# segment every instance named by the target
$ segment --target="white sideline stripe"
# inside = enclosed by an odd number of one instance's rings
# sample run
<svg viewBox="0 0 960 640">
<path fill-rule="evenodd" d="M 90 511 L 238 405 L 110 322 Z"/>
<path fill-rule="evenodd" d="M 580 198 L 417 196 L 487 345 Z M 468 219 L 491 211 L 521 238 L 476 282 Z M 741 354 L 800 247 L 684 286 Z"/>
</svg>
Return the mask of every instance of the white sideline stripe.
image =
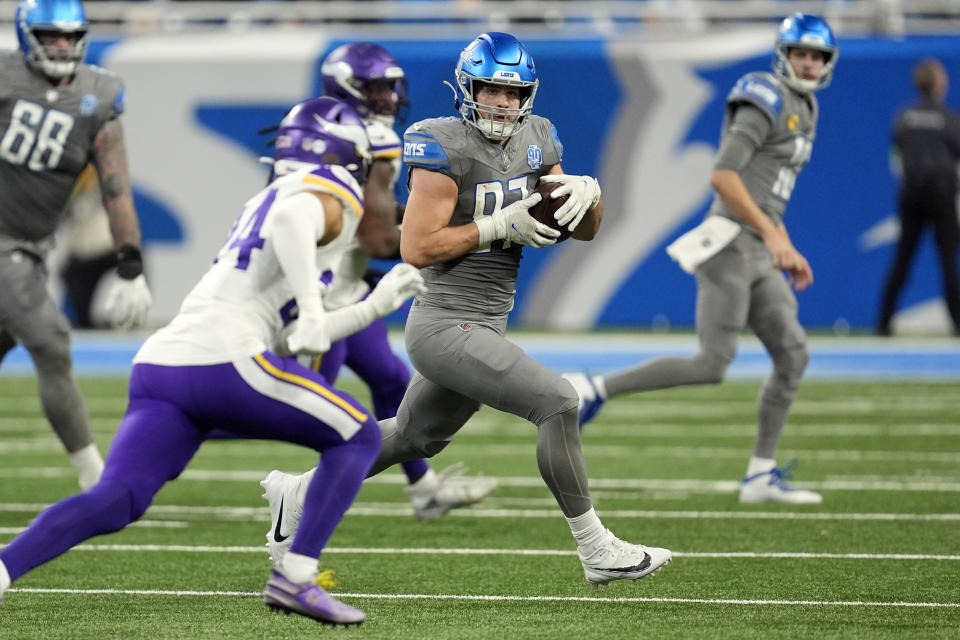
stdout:
<svg viewBox="0 0 960 640">
<path fill-rule="evenodd" d="M 672 555 L 676 558 L 711 559 L 827 559 L 850 560 L 909 560 L 960 561 L 960 555 L 938 554 L 895 554 L 839 553 L 779 552 L 690 552 L 674 551 Z M 458 555 L 469 556 L 482 555 L 517 556 L 576 556 L 576 550 L 526 549 L 438 548 L 376 548 L 354 547 L 329 547 L 324 549 L 324 553 L 366 555 Z M 117 552 L 175 552 L 198 553 L 265 553 L 265 546 L 216 546 L 105 544 L 83 544 L 71 549 L 76 551 Z"/>
<path fill-rule="evenodd" d="M 435 594 L 389 594 L 343 593 L 336 592 L 336 598 L 406 600 L 454 600 L 477 601 L 547 602 L 642 603 L 716 604 L 745 605 L 891 607 L 936 608 L 960 608 L 960 603 L 915 602 L 787 600 L 642 597 L 531 596 Z M 186 596 L 200 596 L 259 597 L 261 592 L 224 591 L 168 590 L 101 589 L 10 588 L 9 592 L 44 594 L 125 595 L 158 595 L 179 597 Z"/>
<path fill-rule="evenodd" d="M 802 512 L 727 511 L 611 510 L 604 509 L 603 514 L 606 518 L 659 519 L 811 520 L 852 521 L 960 521 L 960 513 L 935 513 L 927 514 L 905 513 L 858 513 Z M 152 505 L 147 512 L 154 515 L 198 516 L 206 520 L 262 520 L 270 514 L 267 507 L 243 507 L 176 505 Z M 541 509 L 485 509 L 473 507 L 450 511 L 446 517 L 499 518 L 558 518 L 556 507 Z M 348 515 L 373 516 L 411 516 L 411 509 L 407 503 L 390 503 L 358 502 L 348 510 Z M 51 505 L 39 503 L 0 503 L 0 512 L 19 512 L 36 513 Z"/>
</svg>

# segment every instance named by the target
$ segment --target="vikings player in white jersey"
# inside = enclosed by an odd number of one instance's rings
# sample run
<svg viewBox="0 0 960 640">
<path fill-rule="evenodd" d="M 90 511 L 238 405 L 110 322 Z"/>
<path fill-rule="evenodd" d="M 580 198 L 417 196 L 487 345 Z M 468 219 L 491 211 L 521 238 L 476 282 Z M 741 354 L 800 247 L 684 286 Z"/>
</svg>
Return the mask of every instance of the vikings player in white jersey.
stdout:
<svg viewBox="0 0 960 640">
<path fill-rule="evenodd" d="M 407 106 L 407 86 L 404 72 L 390 52 L 375 43 L 357 42 L 336 47 L 324 60 L 321 67 L 324 93 L 353 106 L 363 118 L 370 143 L 371 163 L 370 174 L 364 186 L 364 214 L 357 231 L 356 242 L 340 262 L 324 296 L 325 309 L 332 310 L 362 300 L 372 288 L 365 277 L 370 257 L 386 259 L 399 257 L 400 230 L 398 224 L 403 208 L 395 199 L 394 186 L 401 167 L 401 141 L 393 128 L 398 111 Z M 330 384 L 334 384 L 344 363 L 369 386 L 374 414 L 381 420 L 395 416 L 411 376 L 408 366 L 391 350 L 386 321 L 377 320 L 364 329 L 332 344 L 329 350 L 309 364 L 321 373 Z M 490 494 L 496 486 L 495 478 L 462 475 L 462 465 L 453 465 L 437 475 L 422 458 L 400 463 L 409 484 L 407 488 L 415 516 L 423 522 L 440 518 L 450 510 L 476 503 Z M 296 527 L 296 512 L 290 514 L 278 529 L 276 519 L 282 517 L 279 506 L 284 494 L 304 490 L 309 484 L 309 474 L 294 476 L 274 469 L 262 483 L 274 517 L 267 538 L 271 557 L 278 560 L 289 544 L 284 527 Z"/>
<path fill-rule="evenodd" d="M 100 481 L 86 493 L 58 502 L 40 514 L 28 528 L 0 551 L 0 595 L 10 582 L 94 535 L 117 531 L 142 515 L 163 484 L 177 477 L 214 429 L 239 437 L 293 442 L 315 449 L 322 457 L 305 498 L 298 531 L 281 563 L 275 564 L 262 598 L 268 606 L 334 624 L 360 624 L 364 613 L 332 598 L 316 584 L 318 556 L 357 493 L 381 446 L 380 430 L 370 413 L 352 397 L 331 387 L 319 374 L 269 350 L 285 323 L 298 319 L 286 342 L 293 353 L 322 353 L 334 341 L 397 309 L 409 296 L 424 290 L 420 275 L 410 265 L 400 265 L 386 275 L 366 300 L 327 314 L 317 282 L 327 278 L 351 240 L 362 214 L 363 199 L 358 181 L 364 178 L 368 143 L 359 114 L 334 98 L 318 98 L 296 105 L 279 126 L 275 156 L 275 180 L 247 202 L 213 265 L 187 296 L 173 321 L 149 337 L 135 356 L 129 387 L 129 405 L 112 446 Z"/>
<path fill-rule="evenodd" d="M 669 550 L 623 542 L 604 527 L 592 507 L 578 429 L 576 392 L 566 380 L 537 362 L 504 337 L 523 246 L 545 247 L 556 243 L 559 232 L 535 220 L 527 210 L 542 197 L 533 191 L 538 180 L 561 183 L 553 193 L 571 197 L 554 215 L 579 240 L 592 240 L 600 225 L 603 209 L 599 185 L 593 177 L 565 175 L 561 167 L 562 146 L 551 121 L 531 114 L 539 81 L 530 51 L 512 35 L 496 32 L 481 34 L 462 51 L 455 69 L 455 89 L 459 116 L 418 121 L 404 136 L 404 160 L 408 165 L 411 190 L 401 233 L 401 252 L 405 261 L 421 268 L 430 289 L 416 299 L 405 328 L 405 345 L 416 370 L 395 419 L 380 421 L 385 445 L 370 474 L 375 474 L 396 463 L 438 454 L 482 404 L 523 417 L 538 427 L 536 455 L 541 474 L 568 521 L 587 580 L 595 586 L 620 579 L 640 579 L 657 571 L 672 558 Z"/>
<path fill-rule="evenodd" d="M 798 320 L 797 301 L 790 284 L 800 292 L 813 283 L 813 272 L 804 256 L 793 246 L 782 219 L 798 173 L 810 158 L 818 120 L 818 102 L 813 92 L 829 85 L 838 55 L 837 41 L 823 18 L 797 13 L 784 20 L 775 39 L 774 73 L 750 72 L 737 81 L 727 99 L 727 111 L 711 183 L 717 195 L 705 221 L 668 249 L 684 268 L 696 274 L 698 289 L 696 325 L 701 351 L 691 358 L 659 358 L 635 367 L 601 376 L 566 374 L 581 396 L 581 423 L 589 422 L 606 398 L 630 392 L 687 385 L 720 383 L 736 353 L 739 334 L 748 325 L 762 342 L 773 360 L 773 370 L 759 397 L 757 438 L 739 493 L 740 502 L 821 503 L 821 494 L 788 485 L 789 468 L 777 467 L 775 453 L 809 357 L 806 334 Z"/>
<path fill-rule="evenodd" d="M 0 359 L 19 342 L 30 355 L 36 368 L 38 390 L 43 411 L 78 471 L 80 488 L 85 490 L 96 482 L 104 465 L 90 430 L 87 411 L 72 371 L 69 323 L 47 291 L 47 267 L 45 262 L 75 182 L 89 162 L 98 168 L 102 198 L 116 252 L 117 278 L 106 296 L 112 323 L 125 328 L 143 324 L 152 299 L 144 277 L 140 247 L 141 235 L 132 195 L 120 116 L 125 105 L 123 81 L 115 74 L 83 62 L 88 45 L 87 20 L 80 0 L 24 0 L 18 4 L 15 21 L 19 50 L 0 52 Z"/>
</svg>

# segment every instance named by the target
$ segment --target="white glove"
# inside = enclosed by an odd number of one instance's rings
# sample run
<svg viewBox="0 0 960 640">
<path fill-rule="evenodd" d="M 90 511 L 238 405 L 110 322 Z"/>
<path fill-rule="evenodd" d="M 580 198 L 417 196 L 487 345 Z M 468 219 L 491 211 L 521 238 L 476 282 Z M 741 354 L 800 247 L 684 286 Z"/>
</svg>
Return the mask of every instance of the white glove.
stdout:
<svg viewBox="0 0 960 640">
<path fill-rule="evenodd" d="M 290 352 L 296 354 L 322 354 L 329 350 L 331 344 L 325 318 L 325 313 L 321 304 L 314 308 L 305 309 L 298 306 L 298 318 L 293 324 L 293 328 L 287 339 L 287 346 Z"/>
<path fill-rule="evenodd" d="M 570 232 L 574 231 L 584 215 L 598 203 L 601 197 L 601 192 L 598 182 L 592 177 L 561 174 L 547 175 L 540 177 L 540 182 L 555 183 L 562 184 L 550 194 L 552 198 L 558 198 L 569 194 L 569 199 L 555 212 L 554 216 L 560 226 L 566 226 Z"/>
<path fill-rule="evenodd" d="M 112 326 L 123 329 L 129 329 L 144 325 L 152 301 L 152 297 L 146 282 L 145 278 L 142 274 L 132 279 L 116 278 L 107 295 L 105 308 Z"/>
<path fill-rule="evenodd" d="M 367 298 L 372 305 L 378 317 L 383 317 L 400 308 L 405 301 L 415 295 L 425 293 L 427 289 L 417 268 L 407 263 L 401 263 L 394 266 L 379 282 Z"/>
<path fill-rule="evenodd" d="M 539 202 L 542 197 L 539 193 L 535 192 L 525 198 L 515 202 L 489 215 L 474 221 L 479 231 L 479 247 L 487 247 L 491 241 L 500 239 L 525 245 L 541 248 L 555 244 L 561 233 L 539 222 L 529 214 L 529 208 Z"/>
</svg>

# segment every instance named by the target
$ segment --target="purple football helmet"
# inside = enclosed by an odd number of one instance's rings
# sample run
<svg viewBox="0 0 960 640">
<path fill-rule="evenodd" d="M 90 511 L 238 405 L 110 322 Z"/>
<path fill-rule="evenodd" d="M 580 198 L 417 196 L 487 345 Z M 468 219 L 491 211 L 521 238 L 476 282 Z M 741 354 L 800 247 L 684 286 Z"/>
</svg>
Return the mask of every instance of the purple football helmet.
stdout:
<svg viewBox="0 0 960 640">
<path fill-rule="evenodd" d="M 288 112 L 279 125 L 274 154 L 274 172 L 280 174 L 308 165 L 338 165 L 347 169 L 360 185 L 365 181 L 370 158 L 369 145 L 364 122 L 358 113 L 346 103 L 331 97 L 320 97 L 307 100 L 296 105 Z"/>
<path fill-rule="evenodd" d="M 392 55 L 381 46 L 368 42 L 359 42 L 340 46 L 332 51 L 324 60 L 321 67 L 322 81 L 324 94 L 342 100 L 351 106 L 364 118 L 380 119 L 391 128 L 401 106 L 407 105 L 407 83 L 404 72 Z"/>
</svg>

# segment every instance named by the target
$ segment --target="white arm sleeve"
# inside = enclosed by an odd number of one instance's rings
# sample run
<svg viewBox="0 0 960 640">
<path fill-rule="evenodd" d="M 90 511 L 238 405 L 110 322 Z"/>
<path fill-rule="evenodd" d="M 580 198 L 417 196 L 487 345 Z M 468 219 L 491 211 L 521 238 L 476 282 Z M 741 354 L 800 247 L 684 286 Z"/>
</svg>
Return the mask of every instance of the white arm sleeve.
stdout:
<svg viewBox="0 0 960 640">
<path fill-rule="evenodd" d="M 325 215 L 322 203 L 314 194 L 302 192 L 285 199 L 276 205 L 271 213 L 273 218 L 271 236 L 276 256 L 286 279 L 294 294 L 300 314 L 309 314 L 315 317 L 323 313 L 319 282 L 319 274 L 315 256 L 317 242 L 323 237 L 325 230 Z"/>
<path fill-rule="evenodd" d="M 380 317 L 369 300 L 364 300 L 333 311 L 327 311 L 325 319 L 328 333 L 332 343 L 355 333 L 365 328 Z"/>
</svg>

